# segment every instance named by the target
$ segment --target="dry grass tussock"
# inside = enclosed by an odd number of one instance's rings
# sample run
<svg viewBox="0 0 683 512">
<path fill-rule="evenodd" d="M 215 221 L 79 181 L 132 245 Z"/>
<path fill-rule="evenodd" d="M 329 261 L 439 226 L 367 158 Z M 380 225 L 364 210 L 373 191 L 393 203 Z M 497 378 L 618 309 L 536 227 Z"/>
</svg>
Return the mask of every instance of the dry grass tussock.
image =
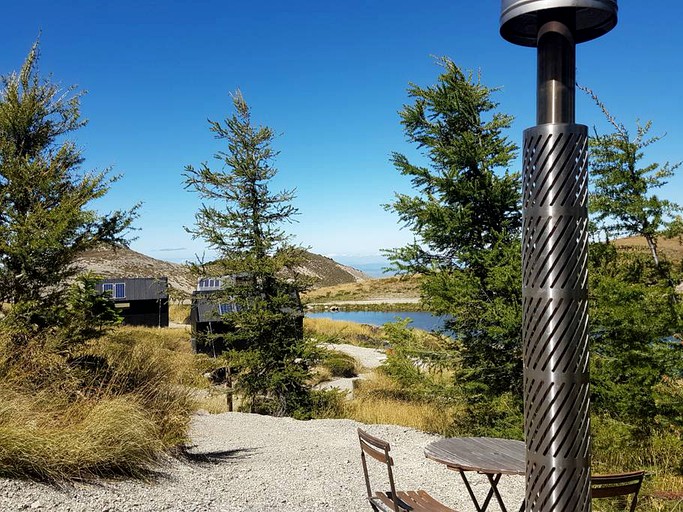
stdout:
<svg viewBox="0 0 683 512">
<path fill-rule="evenodd" d="M 187 385 L 199 385 L 201 372 L 197 360 L 190 352 L 185 331 L 136 328 L 120 328 L 67 354 L 49 350 L 49 339 L 35 340 L 20 350 L 8 344 L 6 336 L 0 338 L 0 476 L 27 477 L 50 481 L 86 479 L 101 476 L 145 476 L 163 457 L 164 453 L 187 441 L 187 429 L 195 404 Z"/>
</svg>

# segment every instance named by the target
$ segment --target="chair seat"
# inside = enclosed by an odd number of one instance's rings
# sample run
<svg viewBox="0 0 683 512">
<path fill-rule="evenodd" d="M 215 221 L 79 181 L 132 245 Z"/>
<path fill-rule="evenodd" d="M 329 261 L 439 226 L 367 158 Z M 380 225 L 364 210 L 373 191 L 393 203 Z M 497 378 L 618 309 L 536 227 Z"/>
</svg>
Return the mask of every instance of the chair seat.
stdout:
<svg viewBox="0 0 683 512">
<path fill-rule="evenodd" d="M 415 491 L 398 491 L 396 492 L 401 510 L 420 512 L 459 512 L 456 510 L 445 506 L 423 490 Z M 394 504 L 391 495 L 391 491 L 385 492 L 376 492 L 374 496 L 370 498 L 370 502 L 381 511 L 386 512 L 394 512 Z"/>
</svg>

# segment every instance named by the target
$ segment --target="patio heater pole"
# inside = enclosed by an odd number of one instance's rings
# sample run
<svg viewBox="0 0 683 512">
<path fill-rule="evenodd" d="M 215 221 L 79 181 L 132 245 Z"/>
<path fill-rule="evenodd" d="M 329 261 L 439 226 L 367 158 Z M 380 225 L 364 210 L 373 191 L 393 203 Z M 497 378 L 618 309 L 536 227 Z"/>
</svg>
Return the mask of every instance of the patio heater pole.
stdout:
<svg viewBox="0 0 683 512">
<path fill-rule="evenodd" d="M 613 28 L 617 21 L 617 0 L 502 0 L 500 33 L 504 39 L 516 44 L 537 48 L 537 126 L 525 130 L 523 149 L 523 225 L 522 246 L 524 381 L 526 460 L 526 511 L 590 512 L 590 447 L 587 308 L 587 126 L 575 124 L 575 45 L 599 37 Z"/>
</svg>

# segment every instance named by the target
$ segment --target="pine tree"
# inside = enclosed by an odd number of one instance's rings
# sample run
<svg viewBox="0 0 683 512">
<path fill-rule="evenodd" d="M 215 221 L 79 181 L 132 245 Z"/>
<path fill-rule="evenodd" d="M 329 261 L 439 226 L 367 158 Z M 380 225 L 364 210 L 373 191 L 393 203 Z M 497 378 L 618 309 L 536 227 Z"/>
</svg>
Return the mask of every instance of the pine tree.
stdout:
<svg viewBox="0 0 683 512">
<path fill-rule="evenodd" d="M 662 136 L 648 136 L 652 126 L 652 121 L 636 125 L 636 133 L 633 138 L 625 125 L 614 118 L 592 90 L 581 87 L 591 96 L 615 131 L 602 135 L 596 131 L 590 142 L 590 176 L 592 188 L 589 199 L 589 206 L 594 224 L 610 238 L 621 236 L 642 236 L 646 241 L 655 265 L 660 266 L 660 256 L 657 249 L 657 238 L 664 235 L 669 237 L 681 234 L 681 218 L 675 216 L 683 212 L 683 208 L 677 203 L 659 197 L 652 191 L 661 188 L 675 173 L 682 163 L 660 165 L 657 161 L 643 166 L 645 150 L 660 140 Z"/>
<path fill-rule="evenodd" d="M 410 246 L 387 251 L 394 268 L 402 272 L 423 274 L 423 302 L 433 313 L 452 316 L 447 325 L 453 330 L 462 346 L 462 361 L 465 367 L 465 377 L 474 389 L 493 395 L 512 390 L 521 396 L 521 276 L 520 235 L 521 223 L 519 175 L 507 171 L 518 149 L 501 133 L 511 125 L 512 117 L 495 111 L 498 105 L 490 98 L 495 91 L 482 84 L 479 76 L 464 72 L 448 58 L 440 61 L 444 69 L 436 85 L 425 88 L 412 84 L 408 93 L 414 103 L 405 106 L 400 113 L 407 139 L 423 151 L 429 167 L 412 164 L 403 154 L 393 153 L 393 164 L 400 173 L 410 177 L 418 195 L 396 194 L 396 200 L 386 208 L 398 214 L 400 221 L 414 233 L 416 240 Z"/>
<path fill-rule="evenodd" d="M 210 120 L 210 129 L 216 138 L 225 141 L 228 150 L 218 152 L 214 157 L 221 164 L 212 169 L 206 162 L 198 168 L 188 165 L 184 174 L 186 187 L 196 191 L 203 203 L 195 217 L 195 228 L 186 228 L 193 236 L 202 238 L 218 253 L 219 259 L 210 266 L 210 272 L 239 279 L 225 279 L 222 294 L 225 300 L 237 304 L 238 308 L 223 317 L 234 326 L 234 330 L 223 336 L 232 364 L 241 368 L 237 386 L 243 395 L 248 408 L 278 415 L 300 412 L 305 409 L 308 396 L 305 350 L 300 326 L 301 316 L 298 293 L 305 286 L 296 279 L 286 279 L 301 260 L 303 249 L 293 246 L 282 225 L 293 220 L 298 211 L 292 205 L 294 191 L 271 192 L 268 186 L 278 171 L 272 164 L 277 154 L 272 148 L 274 134 L 270 128 L 252 125 L 250 108 L 238 90 L 232 97 L 235 113 L 222 123 Z"/>
<path fill-rule="evenodd" d="M 136 215 L 136 207 L 127 211 L 117 211 L 103 216 L 88 207 L 89 203 L 105 195 L 116 178 L 108 178 L 108 172 L 80 172 L 84 158 L 74 142 L 66 138 L 87 123 L 80 117 L 80 93 L 73 87 L 63 90 L 55 83 L 40 78 L 37 71 L 39 51 L 37 42 L 32 48 L 19 72 L 3 76 L 0 97 L 0 301 L 16 304 L 13 311 L 31 318 L 33 323 L 44 323 L 63 298 L 67 280 L 78 271 L 73 265 L 76 255 L 99 243 L 126 244 L 124 236 Z"/>
</svg>

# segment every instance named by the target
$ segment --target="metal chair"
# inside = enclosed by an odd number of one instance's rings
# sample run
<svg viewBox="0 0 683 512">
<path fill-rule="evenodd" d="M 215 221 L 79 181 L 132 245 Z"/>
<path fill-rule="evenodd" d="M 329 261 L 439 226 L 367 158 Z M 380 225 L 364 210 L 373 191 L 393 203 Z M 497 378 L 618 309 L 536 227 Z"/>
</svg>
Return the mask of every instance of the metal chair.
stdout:
<svg viewBox="0 0 683 512">
<path fill-rule="evenodd" d="M 637 471 L 625 473 L 604 475 L 593 475 L 591 478 L 591 497 L 594 499 L 604 498 L 633 495 L 630 505 L 629 512 L 634 512 L 636 508 L 638 494 L 644 477 L 645 471 Z"/>
<path fill-rule="evenodd" d="M 358 433 L 361 449 L 361 459 L 369 502 L 375 512 L 403 512 L 407 511 L 424 512 L 457 512 L 456 510 L 445 506 L 423 490 L 411 491 L 396 491 L 394 481 L 392 467 L 394 463 L 392 458 L 389 454 L 390 444 L 365 432 L 359 428 Z M 390 490 L 383 492 L 378 491 L 373 494 L 371 489 L 370 480 L 367 467 L 366 454 L 387 466 Z"/>
</svg>

